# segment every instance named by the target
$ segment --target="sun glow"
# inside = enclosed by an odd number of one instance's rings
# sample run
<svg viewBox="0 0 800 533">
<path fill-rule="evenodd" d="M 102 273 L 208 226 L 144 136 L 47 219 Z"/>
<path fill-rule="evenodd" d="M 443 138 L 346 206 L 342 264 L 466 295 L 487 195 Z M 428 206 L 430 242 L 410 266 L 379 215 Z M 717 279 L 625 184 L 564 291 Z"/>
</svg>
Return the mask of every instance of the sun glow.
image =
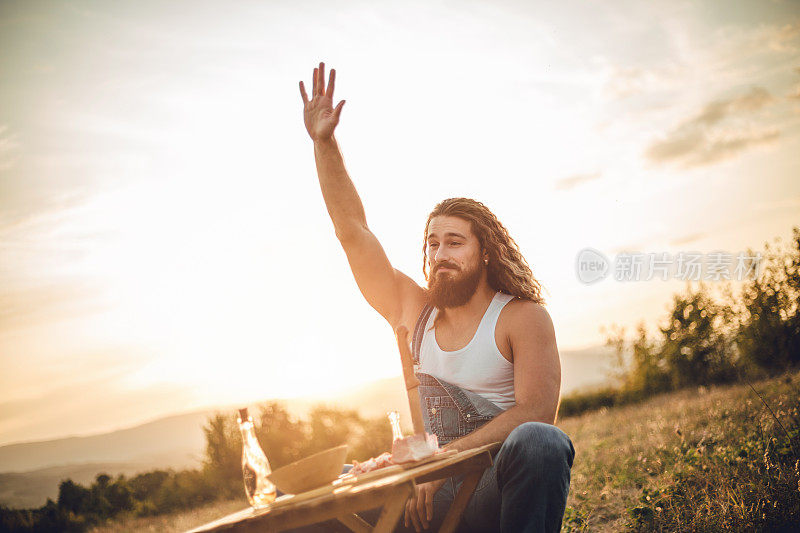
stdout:
<svg viewBox="0 0 800 533">
<path fill-rule="evenodd" d="M 475 4 L 454 10 L 450 5 L 322 4 L 312 13 L 276 3 L 241 5 L 222 11 L 210 5 L 98 4 L 89 9 L 13 2 L 1 33 L 0 90 L 5 106 L 0 122 L 0 309 L 0 402 L 7 407 L 0 421 L 3 442 L 40 435 L 45 419 L 59 435 L 90 419 L 94 429 L 108 427 L 122 415 L 132 423 L 180 409 L 306 395 L 331 396 L 368 381 L 401 374 L 392 330 L 362 298 L 335 235 L 318 187 L 311 143 L 302 125 L 298 80 L 307 82 L 319 59 L 337 69 L 336 98 L 347 100 L 336 134 L 371 227 L 394 266 L 422 284 L 420 238 L 429 209 L 446 197 L 465 196 L 483 201 L 507 227 L 542 284 L 561 350 L 602 345 L 601 326 L 655 319 L 680 283 L 581 285 L 574 272 L 577 251 L 590 246 L 611 255 L 626 248 L 659 253 L 691 248 L 740 250 L 789 231 L 798 207 L 797 154 L 798 132 L 796 52 L 800 47 L 797 15 L 784 3 L 765 8 L 759 2 L 737 10 L 659 2 L 630 9 L 608 4 Z M 106 398 L 109 412 L 85 414 Z"/>
</svg>

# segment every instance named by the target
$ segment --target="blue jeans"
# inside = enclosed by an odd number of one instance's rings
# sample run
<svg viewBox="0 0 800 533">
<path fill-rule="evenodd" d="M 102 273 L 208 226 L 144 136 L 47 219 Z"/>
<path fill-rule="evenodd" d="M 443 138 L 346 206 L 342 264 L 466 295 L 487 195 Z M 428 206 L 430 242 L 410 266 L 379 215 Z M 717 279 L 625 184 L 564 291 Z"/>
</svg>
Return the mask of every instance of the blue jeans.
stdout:
<svg viewBox="0 0 800 533">
<path fill-rule="evenodd" d="M 458 532 L 556 532 L 560 529 L 570 485 L 570 472 L 575 452 L 570 438 L 561 430 L 553 425 L 537 422 L 527 422 L 514 429 L 502 445 L 491 466 L 483 474 L 462 516 Z M 434 497 L 434 514 L 429 531 L 438 530 L 463 480 L 463 475 L 448 478 Z M 330 531 L 329 522 L 292 531 L 298 533 Z M 377 522 L 380 509 L 373 509 L 358 514 L 373 525 Z M 414 532 L 413 527 L 406 528 L 402 516 L 394 532 Z M 351 465 L 346 465 L 344 471 L 348 471 Z"/>
</svg>

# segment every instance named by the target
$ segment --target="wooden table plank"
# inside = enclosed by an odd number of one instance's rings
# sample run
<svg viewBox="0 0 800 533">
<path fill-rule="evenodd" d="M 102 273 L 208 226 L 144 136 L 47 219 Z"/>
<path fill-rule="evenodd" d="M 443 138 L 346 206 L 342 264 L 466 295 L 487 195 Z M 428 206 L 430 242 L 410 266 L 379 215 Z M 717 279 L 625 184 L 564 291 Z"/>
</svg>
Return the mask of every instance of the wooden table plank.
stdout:
<svg viewBox="0 0 800 533">
<path fill-rule="evenodd" d="M 355 514 L 338 516 L 337 519 L 351 531 L 358 533 L 368 533 L 373 530 L 372 526 L 362 518 Z"/>
<path fill-rule="evenodd" d="M 391 531 L 402 513 L 405 501 L 413 494 L 414 484 L 459 474 L 467 475 L 457 498 L 465 499 L 465 506 L 473 492 L 465 482 L 475 474 L 479 478 L 484 469 L 491 464 L 491 453 L 499 448 L 499 442 L 436 459 L 421 461 L 419 465 L 399 465 L 400 469 L 389 467 L 379 475 L 375 475 L 378 471 L 369 473 L 360 479 L 357 475 L 347 480 L 338 480 L 329 485 L 297 495 L 284 495 L 266 508 L 257 510 L 247 509 L 194 529 L 189 533 L 232 531 L 243 532 L 287 529 L 334 519 L 357 528 L 364 525 L 347 519 L 357 512 L 383 506 L 380 525 L 391 522 L 391 527 L 386 531 Z M 463 508 L 452 513 L 457 524 Z"/>
<path fill-rule="evenodd" d="M 378 521 L 372 533 L 391 533 L 395 527 L 405 507 L 405 503 L 414 493 L 414 487 L 413 483 L 408 483 L 408 492 L 399 492 L 388 501 L 387 501 L 382 510 Z"/>
<path fill-rule="evenodd" d="M 483 471 L 479 470 L 468 474 L 464 479 L 461 486 L 452 503 L 439 530 L 440 533 L 450 533 L 454 532 L 460 521 L 462 515 L 476 487 L 482 476 Z"/>
<path fill-rule="evenodd" d="M 468 473 L 474 471 L 478 471 L 482 472 L 493 463 L 489 451 L 484 451 L 479 454 L 468 458 L 456 464 L 444 464 L 441 468 L 424 472 L 414 478 L 415 482 L 419 484 L 444 478 L 463 473 Z"/>
<path fill-rule="evenodd" d="M 227 531 L 246 532 L 257 531 L 262 532 L 266 530 L 277 531 L 325 521 L 380 506 L 400 492 L 407 499 L 413 492 L 413 483 L 409 481 L 401 484 L 379 486 L 370 490 L 356 491 L 348 490 L 317 499 L 304 501 L 296 506 L 284 506 L 277 509 L 269 509 L 243 512 L 230 515 L 224 522 L 218 521 L 196 529 L 192 532 L 220 532 Z"/>
</svg>

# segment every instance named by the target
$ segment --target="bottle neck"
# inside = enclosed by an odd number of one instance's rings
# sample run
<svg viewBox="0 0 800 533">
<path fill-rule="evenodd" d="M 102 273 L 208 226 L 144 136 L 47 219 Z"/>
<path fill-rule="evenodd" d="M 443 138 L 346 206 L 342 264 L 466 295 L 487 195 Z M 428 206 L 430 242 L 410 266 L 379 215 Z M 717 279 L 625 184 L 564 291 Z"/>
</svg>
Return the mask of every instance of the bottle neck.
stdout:
<svg viewBox="0 0 800 533">
<path fill-rule="evenodd" d="M 248 419 L 240 423 L 240 429 L 243 441 L 247 444 L 251 444 L 256 441 L 257 443 L 254 429 L 254 425 L 251 419 Z"/>
<path fill-rule="evenodd" d="M 240 428 L 242 439 L 242 445 L 243 461 L 253 462 L 263 468 L 267 475 L 270 471 L 270 466 L 265 454 L 258 441 L 253 424 L 252 419 L 240 423 Z"/>
</svg>

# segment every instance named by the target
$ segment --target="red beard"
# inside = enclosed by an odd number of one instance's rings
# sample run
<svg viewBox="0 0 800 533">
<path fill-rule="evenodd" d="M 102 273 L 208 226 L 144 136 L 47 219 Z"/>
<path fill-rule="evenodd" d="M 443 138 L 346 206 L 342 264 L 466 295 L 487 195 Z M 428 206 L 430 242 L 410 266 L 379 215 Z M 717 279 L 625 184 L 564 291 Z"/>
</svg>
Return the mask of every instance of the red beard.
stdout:
<svg viewBox="0 0 800 533">
<path fill-rule="evenodd" d="M 427 299 L 429 304 L 437 308 L 443 308 L 458 307 L 466 304 L 474 294 L 480 281 L 484 268 L 483 263 L 478 262 L 477 268 L 462 272 L 455 270 L 442 271 L 438 269 L 445 265 L 437 265 L 433 271 L 428 281 Z"/>
</svg>

